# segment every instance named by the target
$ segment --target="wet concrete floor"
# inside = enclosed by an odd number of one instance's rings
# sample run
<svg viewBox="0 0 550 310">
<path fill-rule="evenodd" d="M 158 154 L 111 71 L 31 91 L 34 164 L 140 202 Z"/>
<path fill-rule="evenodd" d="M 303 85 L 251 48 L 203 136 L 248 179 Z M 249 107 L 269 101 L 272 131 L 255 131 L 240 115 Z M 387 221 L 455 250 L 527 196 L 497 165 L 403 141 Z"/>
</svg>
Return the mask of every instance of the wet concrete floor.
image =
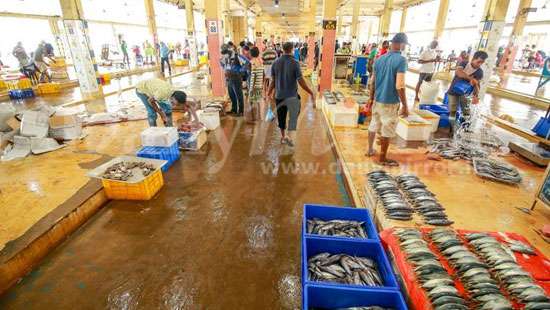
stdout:
<svg viewBox="0 0 550 310">
<path fill-rule="evenodd" d="M 144 202 L 112 201 L 45 259 L 41 265 L 0 298 L 0 309 L 277 309 L 299 309 L 301 301 L 300 278 L 300 242 L 302 207 L 305 202 L 338 205 L 350 204 L 340 177 L 336 172 L 336 164 L 319 111 L 303 108 L 297 146 L 294 153 L 279 144 L 280 137 L 274 123 L 245 124 L 242 119 L 227 117 L 222 122 L 222 128 L 209 134 L 209 145 L 206 150 L 197 154 L 186 153 L 165 175 L 166 185 L 153 200 Z"/>
</svg>

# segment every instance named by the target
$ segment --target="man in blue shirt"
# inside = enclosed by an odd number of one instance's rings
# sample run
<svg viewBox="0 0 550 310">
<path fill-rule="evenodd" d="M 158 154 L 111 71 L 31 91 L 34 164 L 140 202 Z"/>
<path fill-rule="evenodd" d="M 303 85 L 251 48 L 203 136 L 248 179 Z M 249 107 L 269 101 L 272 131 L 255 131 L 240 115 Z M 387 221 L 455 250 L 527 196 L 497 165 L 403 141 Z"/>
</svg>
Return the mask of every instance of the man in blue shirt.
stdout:
<svg viewBox="0 0 550 310">
<path fill-rule="evenodd" d="M 171 68 L 169 60 L 169 57 L 171 52 L 169 48 L 166 43 L 162 42 L 160 44 L 161 70 L 161 71 L 164 76 L 165 68 L 165 62 L 166 64 L 169 72 L 169 76 L 171 76 Z"/>
<path fill-rule="evenodd" d="M 390 139 L 395 136 L 395 131 L 398 121 L 399 105 L 400 101 L 402 105 L 401 116 L 406 118 L 408 115 L 407 101 L 405 93 L 405 73 L 407 70 L 407 61 L 405 57 L 401 55 L 401 52 L 409 42 L 405 33 L 397 33 L 391 41 L 391 50 L 375 61 L 373 71 L 373 87 L 371 88 L 370 97 L 367 108 L 372 109 L 372 117 L 369 128 L 367 157 L 375 155 L 374 144 L 377 132 L 380 136 L 381 146 L 381 150 L 379 161 L 380 165 L 393 166 L 398 166 L 398 163 L 394 160 L 387 158 L 387 154 Z"/>
</svg>

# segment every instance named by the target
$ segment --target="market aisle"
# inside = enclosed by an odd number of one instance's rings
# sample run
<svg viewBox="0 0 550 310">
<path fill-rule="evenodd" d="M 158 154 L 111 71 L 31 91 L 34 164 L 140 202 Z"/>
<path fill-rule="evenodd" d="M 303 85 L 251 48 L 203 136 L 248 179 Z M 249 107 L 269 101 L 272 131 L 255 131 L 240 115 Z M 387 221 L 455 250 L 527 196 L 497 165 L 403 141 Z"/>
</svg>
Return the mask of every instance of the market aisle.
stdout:
<svg viewBox="0 0 550 310">
<path fill-rule="evenodd" d="M 302 205 L 307 202 L 344 205 L 348 202 L 340 177 L 332 172 L 336 167 L 320 112 L 307 108 L 302 114 L 296 152 L 292 155 L 278 143 L 279 135 L 274 124 L 247 125 L 240 119 L 226 118 L 218 131 L 209 135 L 210 146 L 204 154 L 186 154 L 165 175 L 166 185 L 155 199 L 149 202 L 113 201 L 59 247 L 36 269 L 0 299 L 0 309 L 86 309 L 296 309 L 300 307 L 300 242 Z"/>
</svg>

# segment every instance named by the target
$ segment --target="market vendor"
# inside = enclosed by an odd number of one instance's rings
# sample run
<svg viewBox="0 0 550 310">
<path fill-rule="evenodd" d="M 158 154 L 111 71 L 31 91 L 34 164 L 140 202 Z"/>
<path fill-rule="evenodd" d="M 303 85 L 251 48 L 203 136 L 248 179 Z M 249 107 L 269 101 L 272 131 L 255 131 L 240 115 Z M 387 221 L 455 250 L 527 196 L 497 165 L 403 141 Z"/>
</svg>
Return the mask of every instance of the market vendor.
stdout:
<svg viewBox="0 0 550 310">
<path fill-rule="evenodd" d="M 172 106 L 178 106 L 185 112 L 189 112 L 194 121 L 198 123 L 198 119 L 193 104 L 187 101 L 187 96 L 185 92 L 177 90 L 175 90 L 171 84 L 163 80 L 154 77 L 153 79 L 143 80 L 136 85 L 136 94 L 145 106 L 148 116 L 148 122 L 151 127 L 156 127 L 157 113 L 161 118 L 165 126 L 169 127 L 173 127 L 172 112 Z"/>
</svg>

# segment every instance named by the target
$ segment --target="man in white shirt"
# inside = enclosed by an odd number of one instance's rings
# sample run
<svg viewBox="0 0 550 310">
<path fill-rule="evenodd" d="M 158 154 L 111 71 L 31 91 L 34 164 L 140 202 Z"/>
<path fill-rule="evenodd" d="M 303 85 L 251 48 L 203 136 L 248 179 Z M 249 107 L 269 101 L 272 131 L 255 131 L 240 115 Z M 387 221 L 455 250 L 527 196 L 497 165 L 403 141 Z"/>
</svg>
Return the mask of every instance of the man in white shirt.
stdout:
<svg viewBox="0 0 550 310">
<path fill-rule="evenodd" d="M 419 101 L 419 92 L 422 82 L 426 80 L 427 78 L 431 79 L 435 70 L 435 62 L 440 61 L 440 56 L 437 56 L 436 49 L 439 43 L 435 40 L 420 54 L 418 62 L 421 64 L 419 71 L 419 79 L 416 86 L 415 91 L 415 102 Z"/>
</svg>

